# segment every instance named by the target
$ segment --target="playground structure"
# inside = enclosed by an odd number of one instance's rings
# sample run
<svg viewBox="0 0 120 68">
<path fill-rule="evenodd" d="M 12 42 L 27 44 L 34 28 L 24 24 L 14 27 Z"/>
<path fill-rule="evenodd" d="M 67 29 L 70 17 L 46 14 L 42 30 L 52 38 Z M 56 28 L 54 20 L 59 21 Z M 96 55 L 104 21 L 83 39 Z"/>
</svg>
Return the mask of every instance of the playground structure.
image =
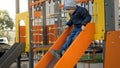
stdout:
<svg viewBox="0 0 120 68">
<path fill-rule="evenodd" d="M 65 21 L 66 23 L 68 19 L 68 15 L 67 12 L 63 9 L 64 5 L 64 0 L 28 0 L 29 4 L 29 12 L 20 13 L 16 14 L 16 43 L 26 43 L 24 44 L 13 44 L 16 45 L 22 45 L 21 49 L 22 51 L 18 53 L 20 54 L 24 49 L 25 47 L 25 52 L 28 52 L 29 54 L 29 68 L 34 68 L 32 67 L 39 68 L 73 68 L 79 60 L 84 54 L 88 47 L 90 47 L 90 44 L 96 40 L 99 40 L 99 43 L 104 45 L 103 49 L 105 49 L 103 52 L 105 53 L 104 64 L 104 68 L 119 68 L 119 56 L 120 58 L 119 51 L 120 44 L 119 42 L 120 38 L 119 23 L 117 23 L 118 25 L 112 23 L 111 25 L 111 22 L 116 22 L 115 18 L 116 19 L 117 18 L 114 13 L 116 13 L 117 12 L 112 13 L 112 11 L 110 12 L 108 11 L 112 8 L 109 8 L 114 5 L 114 7 L 113 11 L 116 10 L 116 2 L 113 0 L 76 0 L 78 4 L 79 5 L 85 7 L 90 13 L 92 17 L 91 23 L 87 25 L 85 31 L 82 31 L 62 57 L 59 59 L 54 58 L 50 51 L 52 48 L 56 50 L 58 50 L 62 45 L 65 41 L 66 38 L 72 30 L 73 27 L 72 27 L 65 29 L 64 29 L 65 25 Z M 34 66 L 33 64 L 34 60 L 34 54 L 40 54 L 36 52 L 40 52 L 40 53 L 42 57 L 38 63 Z M 25 26 L 21 26 L 20 23 L 21 20 L 23 20 L 25 24 Z M 19 68 L 20 64 L 20 58 L 18 58 L 18 68 Z M 115 19 L 111 18 L 110 15 L 112 16 L 112 14 L 114 15 Z M 4 68 L 4 63 L 1 65 L 0 66 Z M 26 44 L 26 46 L 24 47 L 22 46 Z M 98 46 L 98 48 L 101 48 L 101 46 Z M 102 40 L 103 42 L 101 43 L 100 41 Z M 18 56 L 14 57 L 17 58 Z M 88 66 L 89 68 L 91 67 L 89 66 Z M 11 62 L 12 64 L 12 59 Z M 80 44 L 79 42 L 80 40 Z M 106 47 L 105 45 L 106 43 Z"/>
</svg>

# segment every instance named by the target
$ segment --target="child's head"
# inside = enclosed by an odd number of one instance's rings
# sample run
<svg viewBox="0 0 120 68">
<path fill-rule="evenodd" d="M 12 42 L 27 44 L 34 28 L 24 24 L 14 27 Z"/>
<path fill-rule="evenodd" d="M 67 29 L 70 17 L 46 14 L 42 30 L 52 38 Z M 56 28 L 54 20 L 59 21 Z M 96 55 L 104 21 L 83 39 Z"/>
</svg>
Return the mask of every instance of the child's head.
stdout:
<svg viewBox="0 0 120 68">
<path fill-rule="evenodd" d="M 77 7 L 76 6 L 76 0 L 65 0 L 65 2 L 64 9 L 68 11 L 69 14 L 73 14 L 75 11 Z"/>
</svg>

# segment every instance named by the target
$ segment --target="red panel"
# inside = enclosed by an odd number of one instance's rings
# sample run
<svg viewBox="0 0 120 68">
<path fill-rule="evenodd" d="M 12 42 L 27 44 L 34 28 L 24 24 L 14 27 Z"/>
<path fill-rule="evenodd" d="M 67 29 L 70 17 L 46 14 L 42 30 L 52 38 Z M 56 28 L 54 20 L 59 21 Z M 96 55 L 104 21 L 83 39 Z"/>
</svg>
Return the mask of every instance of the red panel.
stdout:
<svg viewBox="0 0 120 68">
<path fill-rule="evenodd" d="M 40 44 L 40 42 L 41 42 L 43 38 L 42 37 L 42 29 L 41 31 L 42 27 L 40 26 L 33 26 L 33 30 L 32 28 L 33 32 L 33 43 L 36 44 Z"/>
<path fill-rule="evenodd" d="M 47 40 L 49 44 L 52 44 L 57 40 L 58 36 L 58 25 L 56 24 L 54 25 L 48 25 L 47 28 Z"/>
<path fill-rule="evenodd" d="M 25 26 L 21 26 L 19 27 L 20 29 L 20 42 L 24 43 L 25 41 L 26 36 L 25 32 L 26 34 L 25 30 Z"/>
<path fill-rule="evenodd" d="M 50 44 L 52 44 L 57 40 L 58 36 L 58 25 L 56 24 L 52 24 L 54 25 L 49 25 L 45 28 L 47 28 L 47 35 L 46 33 L 47 37 L 47 43 Z M 33 40 L 33 43 L 36 44 L 41 44 L 42 41 L 43 43 L 43 37 L 42 30 L 43 32 L 42 27 L 43 26 L 36 25 L 38 26 L 33 26 L 32 28 L 33 34 L 33 38 L 32 36 Z M 25 32 L 26 34 L 25 30 L 26 32 L 25 26 L 20 26 L 20 42 L 26 42 L 25 39 L 26 37 L 26 35 Z M 50 43 L 50 42 L 51 42 L 52 43 Z"/>
</svg>

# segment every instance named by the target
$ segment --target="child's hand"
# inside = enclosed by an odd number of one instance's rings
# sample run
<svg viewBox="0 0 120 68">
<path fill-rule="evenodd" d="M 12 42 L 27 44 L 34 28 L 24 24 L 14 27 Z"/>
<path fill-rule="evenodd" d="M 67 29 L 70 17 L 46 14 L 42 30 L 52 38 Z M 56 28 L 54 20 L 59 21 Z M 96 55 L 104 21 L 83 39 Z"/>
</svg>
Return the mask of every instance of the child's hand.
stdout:
<svg viewBox="0 0 120 68">
<path fill-rule="evenodd" d="M 69 27 L 67 24 L 66 26 L 62 27 L 65 29 Z"/>
<path fill-rule="evenodd" d="M 83 24 L 81 28 L 83 30 L 85 30 L 85 26 Z"/>
</svg>

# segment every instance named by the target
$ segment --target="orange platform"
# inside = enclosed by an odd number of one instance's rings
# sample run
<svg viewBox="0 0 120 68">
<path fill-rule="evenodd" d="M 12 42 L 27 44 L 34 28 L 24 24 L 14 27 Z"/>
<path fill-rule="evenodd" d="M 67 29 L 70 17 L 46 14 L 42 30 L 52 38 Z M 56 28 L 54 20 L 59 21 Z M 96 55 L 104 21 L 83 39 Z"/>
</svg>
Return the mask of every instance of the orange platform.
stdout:
<svg viewBox="0 0 120 68">
<path fill-rule="evenodd" d="M 106 47 L 105 52 L 105 61 L 104 68 L 120 68 L 120 31 L 111 31 L 107 33 L 106 44 L 106 46 L 105 49 Z"/>
</svg>

